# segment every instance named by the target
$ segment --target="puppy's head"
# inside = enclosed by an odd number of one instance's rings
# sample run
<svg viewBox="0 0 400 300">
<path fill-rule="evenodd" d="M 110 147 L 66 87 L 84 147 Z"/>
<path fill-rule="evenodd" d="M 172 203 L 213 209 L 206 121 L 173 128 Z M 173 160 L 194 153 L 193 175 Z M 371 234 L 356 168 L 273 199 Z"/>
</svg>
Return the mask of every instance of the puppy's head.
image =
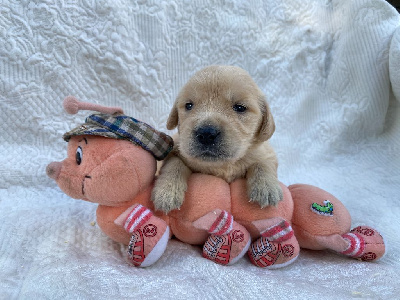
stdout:
<svg viewBox="0 0 400 300">
<path fill-rule="evenodd" d="M 203 162 L 233 162 L 243 157 L 250 148 L 269 139 L 275 130 L 275 124 L 268 105 L 263 94 L 247 72 L 238 67 L 230 66 L 211 66 L 198 71 L 181 90 L 176 100 L 167 122 L 167 128 L 171 130 L 178 127 L 179 135 L 179 150 L 181 155 L 189 160 L 195 160 Z"/>
</svg>

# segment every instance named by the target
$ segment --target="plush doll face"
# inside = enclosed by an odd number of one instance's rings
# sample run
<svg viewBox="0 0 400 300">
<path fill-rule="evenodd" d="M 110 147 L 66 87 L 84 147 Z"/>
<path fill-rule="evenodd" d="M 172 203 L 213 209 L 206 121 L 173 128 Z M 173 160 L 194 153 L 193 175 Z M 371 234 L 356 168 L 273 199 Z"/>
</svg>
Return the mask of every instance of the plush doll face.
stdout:
<svg viewBox="0 0 400 300">
<path fill-rule="evenodd" d="M 56 181 L 59 187 L 70 197 L 110 206 L 121 206 L 130 201 L 141 191 L 149 186 L 153 180 L 156 168 L 156 162 L 152 155 L 148 152 L 126 140 L 119 140 L 96 136 L 89 136 L 73 136 L 68 143 L 68 156 L 63 162 L 51 162 L 47 168 L 47 174 Z"/>
</svg>

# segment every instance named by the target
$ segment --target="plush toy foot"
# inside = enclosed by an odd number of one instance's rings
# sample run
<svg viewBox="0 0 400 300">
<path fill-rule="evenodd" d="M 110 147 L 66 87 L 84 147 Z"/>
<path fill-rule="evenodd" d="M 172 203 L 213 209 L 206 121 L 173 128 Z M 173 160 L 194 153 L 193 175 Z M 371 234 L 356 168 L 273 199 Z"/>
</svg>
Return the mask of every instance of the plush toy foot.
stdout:
<svg viewBox="0 0 400 300">
<path fill-rule="evenodd" d="M 235 263 L 244 256 L 250 245 L 250 235 L 246 229 L 241 225 L 233 220 L 233 216 L 227 212 L 218 209 L 207 214 L 194 222 L 193 226 L 199 229 L 207 230 L 210 234 L 210 235 L 203 247 L 203 257 L 222 265 L 230 265 Z"/>
<path fill-rule="evenodd" d="M 385 246 L 384 241 L 382 237 L 379 232 L 372 228 L 367 226 L 359 226 L 349 231 L 351 232 L 341 236 L 348 244 L 346 250 L 342 251 L 341 254 L 364 261 L 373 261 L 377 260 L 381 258 L 385 255 Z"/>
<path fill-rule="evenodd" d="M 157 261 L 165 251 L 169 238 L 169 228 L 163 220 L 153 215 L 151 211 L 145 207 L 139 204 L 130 207 L 114 221 L 118 225 L 123 226 L 126 231 L 132 234 L 128 248 L 128 256 L 133 265 L 140 267 L 146 267 L 151 265 Z"/>
<path fill-rule="evenodd" d="M 261 236 L 258 240 L 251 244 L 248 254 L 251 261 L 254 265 L 264 268 L 274 269 L 283 267 L 293 263 L 298 256 L 300 249 L 298 242 L 290 225 L 288 222 L 280 218 L 276 218 L 272 219 L 255 221 L 252 223 L 259 229 Z M 264 230 L 260 228 L 268 228 Z M 270 226 L 272 222 L 274 225 Z"/>
</svg>

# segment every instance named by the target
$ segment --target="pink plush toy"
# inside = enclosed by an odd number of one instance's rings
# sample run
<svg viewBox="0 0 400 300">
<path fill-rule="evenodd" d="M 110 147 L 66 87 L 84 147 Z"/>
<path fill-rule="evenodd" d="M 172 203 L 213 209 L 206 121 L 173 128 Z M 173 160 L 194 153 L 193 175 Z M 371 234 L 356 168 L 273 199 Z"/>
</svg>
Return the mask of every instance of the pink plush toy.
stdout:
<svg viewBox="0 0 400 300">
<path fill-rule="evenodd" d="M 184 242 L 195 245 L 203 245 L 203 257 L 223 265 L 235 263 L 247 253 L 252 263 L 258 267 L 277 268 L 291 264 L 299 255 L 300 247 L 315 250 L 329 249 L 343 255 L 367 261 L 377 260 L 385 254 L 385 246 L 381 235 L 373 228 L 362 226 L 350 230 L 351 218 L 343 204 L 331 194 L 314 186 L 298 184 L 287 187 L 281 183 L 284 199 L 275 207 L 261 208 L 247 199 L 245 180 L 237 180 L 230 184 L 219 178 L 203 174 L 192 174 L 182 207 L 165 215 L 160 212 L 155 212 L 150 197 L 156 171 L 156 160 L 163 160 L 173 147 L 172 138 L 135 119 L 125 116 L 120 108 L 107 108 L 80 102 L 68 96 L 63 103 L 67 112 L 75 113 L 80 109 L 92 109 L 103 113 L 89 116 L 84 124 L 65 134 L 64 138 L 68 143 L 68 157 L 62 162 L 52 162 L 47 167 L 47 173 L 67 195 L 77 199 L 98 203 L 97 222 L 103 232 L 113 240 L 128 245 L 129 260 L 136 266 L 146 267 L 157 261 L 163 253 L 172 235 Z"/>
</svg>

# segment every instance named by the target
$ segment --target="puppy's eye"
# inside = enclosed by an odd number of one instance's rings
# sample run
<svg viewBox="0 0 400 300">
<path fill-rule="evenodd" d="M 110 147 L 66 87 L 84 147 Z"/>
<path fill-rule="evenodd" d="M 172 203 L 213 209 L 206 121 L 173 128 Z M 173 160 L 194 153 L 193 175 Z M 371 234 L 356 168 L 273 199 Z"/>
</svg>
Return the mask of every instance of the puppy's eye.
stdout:
<svg viewBox="0 0 400 300">
<path fill-rule="evenodd" d="M 75 155 L 76 161 L 76 162 L 79 166 L 82 162 L 83 155 L 82 148 L 79 146 L 76 151 L 76 157 Z"/>
<path fill-rule="evenodd" d="M 193 106 L 193 103 L 191 102 L 187 102 L 185 105 L 185 109 L 188 111 L 192 110 Z"/>
<path fill-rule="evenodd" d="M 233 107 L 233 110 L 239 113 L 242 113 L 246 111 L 247 109 L 247 107 L 243 105 L 237 104 L 236 103 Z"/>
</svg>

